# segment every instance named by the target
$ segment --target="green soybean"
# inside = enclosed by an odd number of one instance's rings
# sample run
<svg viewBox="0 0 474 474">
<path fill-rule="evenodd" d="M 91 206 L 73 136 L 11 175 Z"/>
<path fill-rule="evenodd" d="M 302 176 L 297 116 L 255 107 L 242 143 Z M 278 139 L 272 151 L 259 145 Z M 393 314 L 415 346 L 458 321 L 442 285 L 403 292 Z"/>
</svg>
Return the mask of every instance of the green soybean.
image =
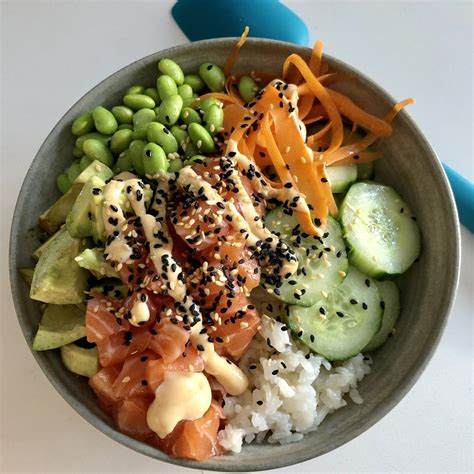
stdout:
<svg viewBox="0 0 474 474">
<path fill-rule="evenodd" d="M 133 114 L 133 110 L 128 107 L 121 105 L 117 106 L 114 106 L 111 110 L 112 113 L 116 119 L 117 120 L 118 124 L 132 124 Z"/>
<path fill-rule="evenodd" d="M 157 115 L 157 120 L 167 126 L 174 125 L 177 121 L 180 115 L 183 105 L 183 100 L 178 94 L 165 98 L 160 105 Z"/>
<path fill-rule="evenodd" d="M 127 129 L 124 129 L 116 131 L 111 138 L 110 145 L 110 149 L 113 153 L 117 155 L 121 153 L 126 150 L 129 146 L 132 140 L 132 131 Z"/>
<path fill-rule="evenodd" d="M 65 194 L 70 188 L 71 187 L 71 183 L 68 178 L 65 172 L 57 177 L 57 186 L 61 193 Z"/>
<path fill-rule="evenodd" d="M 139 176 L 144 176 L 145 173 L 143 165 L 143 161 L 142 156 L 143 150 L 147 142 L 140 140 L 135 140 L 131 142 L 129 149 L 129 156 L 133 166 L 135 170 Z"/>
<path fill-rule="evenodd" d="M 146 123 L 137 128 L 134 129 L 132 133 L 132 140 L 146 140 L 147 138 L 147 131 L 149 124 L 150 123 Z"/>
<path fill-rule="evenodd" d="M 120 154 L 117 160 L 116 167 L 118 171 L 118 172 L 127 171 L 132 171 L 134 168 L 131 158 L 129 148 L 121 153 Z"/>
<path fill-rule="evenodd" d="M 258 91 L 258 87 L 255 81 L 252 77 L 248 76 L 242 76 L 239 82 L 238 88 L 240 96 L 242 97 L 245 102 L 249 102 L 254 99 Z"/>
<path fill-rule="evenodd" d="M 92 160 L 88 157 L 85 154 L 80 160 L 80 166 L 81 172 L 85 170 L 92 162 Z"/>
<path fill-rule="evenodd" d="M 158 145 L 154 143 L 149 143 L 145 145 L 143 151 L 142 156 L 145 173 L 147 175 L 153 176 L 160 171 L 166 171 L 168 167 L 168 162 L 163 148 Z"/>
<path fill-rule="evenodd" d="M 175 82 L 171 77 L 167 75 L 162 76 L 158 77 L 156 85 L 161 101 L 169 97 L 176 95 L 178 91 L 177 86 Z"/>
<path fill-rule="evenodd" d="M 187 160 L 185 161 L 185 165 L 191 165 L 197 162 L 197 163 L 201 163 L 205 161 L 206 159 L 206 157 L 198 154 L 193 156 Z"/>
<path fill-rule="evenodd" d="M 179 126 L 175 125 L 170 128 L 171 132 L 175 138 L 179 146 L 182 147 L 184 143 L 186 143 L 189 137 L 187 132 Z"/>
<path fill-rule="evenodd" d="M 117 130 L 118 126 L 117 120 L 111 112 L 102 106 L 98 106 L 93 110 L 92 114 L 95 126 L 98 132 L 105 134 L 113 134 Z"/>
<path fill-rule="evenodd" d="M 107 166 L 112 167 L 114 162 L 113 158 L 112 153 L 107 146 L 103 144 L 100 140 L 94 139 L 89 139 L 84 142 L 83 148 L 85 155 L 93 161 L 98 160 L 103 163 Z"/>
<path fill-rule="evenodd" d="M 129 124 L 121 124 L 120 126 L 119 124 L 118 130 L 122 130 L 125 129 L 133 131 L 133 125 Z"/>
<path fill-rule="evenodd" d="M 203 63 L 199 68 L 199 74 L 202 79 L 210 90 L 213 92 L 220 92 L 224 90 L 225 80 L 225 75 L 220 67 L 212 63 Z"/>
<path fill-rule="evenodd" d="M 158 105 L 161 101 L 158 91 L 156 88 L 146 88 L 143 93 L 148 96 L 152 98 L 155 102 L 156 105 Z"/>
<path fill-rule="evenodd" d="M 147 138 L 149 142 L 155 143 L 161 146 L 167 155 L 178 151 L 178 143 L 176 139 L 172 133 L 162 124 L 157 122 L 153 122 L 149 124 L 147 132 Z"/>
<path fill-rule="evenodd" d="M 127 89 L 125 95 L 134 94 L 143 94 L 143 93 L 145 89 L 143 86 L 138 85 L 134 85 Z"/>
<path fill-rule="evenodd" d="M 178 87 L 178 94 L 183 100 L 183 106 L 186 107 L 191 106 L 195 100 L 193 96 L 193 92 L 192 87 L 186 84 L 184 84 Z"/>
<path fill-rule="evenodd" d="M 180 158 L 176 158 L 169 163 L 168 172 L 170 173 L 174 173 L 178 171 L 182 168 L 184 164 L 182 159 Z"/>
<path fill-rule="evenodd" d="M 197 123 L 193 123 L 188 126 L 188 132 L 192 142 L 200 152 L 206 153 L 210 153 L 215 151 L 215 145 L 214 141 L 212 137 L 206 129 L 201 125 Z"/>
<path fill-rule="evenodd" d="M 76 158 L 80 158 L 84 155 L 83 151 L 76 146 L 74 146 L 73 151 L 73 156 Z"/>
<path fill-rule="evenodd" d="M 123 98 L 123 102 L 130 108 L 134 110 L 145 109 L 153 109 L 156 105 L 154 100 L 150 97 L 146 95 L 142 94 L 128 94 Z"/>
<path fill-rule="evenodd" d="M 104 145 L 108 146 L 109 144 L 110 136 L 101 134 L 101 133 L 96 132 L 92 132 L 81 136 L 77 138 L 75 145 L 79 150 L 83 151 L 83 146 L 85 141 L 89 139 L 96 139 L 101 141 Z"/>
<path fill-rule="evenodd" d="M 188 142 L 190 143 L 185 144 L 185 147 L 183 147 L 185 157 L 188 159 L 189 159 L 199 153 L 199 151 L 196 147 L 192 142 Z"/>
<path fill-rule="evenodd" d="M 180 117 L 183 122 L 187 125 L 191 124 L 192 123 L 201 123 L 201 117 L 199 113 L 195 110 L 189 107 L 184 107 L 181 112 Z"/>
<path fill-rule="evenodd" d="M 85 112 L 76 118 L 73 123 L 71 129 L 72 133 L 77 136 L 81 136 L 94 130 L 94 120 L 91 112 Z"/>
<path fill-rule="evenodd" d="M 191 75 L 186 75 L 184 78 L 184 84 L 186 84 L 190 85 L 193 90 L 194 93 L 198 93 L 204 90 L 206 86 L 205 85 L 204 81 L 197 75 L 189 74 Z"/>
<path fill-rule="evenodd" d="M 212 136 L 221 131 L 224 121 L 224 110 L 217 105 L 211 105 L 205 112 L 203 118 L 204 123 L 206 128 Z"/>
<path fill-rule="evenodd" d="M 220 107 L 221 108 L 223 107 L 223 103 L 217 99 L 213 98 L 208 98 L 203 101 L 198 103 L 197 108 L 198 109 L 204 111 L 202 112 L 206 112 L 210 107 L 215 105 Z"/>
<path fill-rule="evenodd" d="M 73 183 L 77 177 L 81 172 L 80 164 L 79 160 L 76 160 L 67 168 L 65 172 L 70 183 Z"/>
<path fill-rule="evenodd" d="M 133 140 L 146 140 L 148 125 L 156 119 L 156 115 L 154 110 L 148 109 L 140 109 L 135 113 L 133 119 L 134 125 Z"/>
<path fill-rule="evenodd" d="M 164 58 L 159 61 L 158 66 L 159 71 L 163 74 L 171 77 L 177 85 L 182 85 L 184 81 L 184 74 L 181 68 L 177 63 L 172 60 L 167 58 Z"/>
</svg>

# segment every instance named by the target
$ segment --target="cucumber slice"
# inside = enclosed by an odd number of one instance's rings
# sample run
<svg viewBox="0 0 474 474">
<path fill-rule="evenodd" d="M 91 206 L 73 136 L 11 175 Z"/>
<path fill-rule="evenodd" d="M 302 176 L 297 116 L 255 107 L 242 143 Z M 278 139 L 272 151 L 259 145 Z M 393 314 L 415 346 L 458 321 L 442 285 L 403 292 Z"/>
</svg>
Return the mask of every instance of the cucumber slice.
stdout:
<svg viewBox="0 0 474 474">
<path fill-rule="evenodd" d="M 358 165 L 356 165 L 357 167 L 357 179 L 360 180 L 369 180 L 374 178 L 375 172 L 375 166 L 374 161 L 369 161 L 371 162 L 362 163 Z"/>
<path fill-rule="evenodd" d="M 85 348 L 79 346 L 73 343 L 61 347 L 61 357 L 64 364 L 67 369 L 72 372 L 82 376 L 89 377 L 89 378 L 95 375 L 99 369 L 99 356 L 97 347 Z"/>
<path fill-rule="evenodd" d="M 339 224 L 329 216 L 326 231 L 322 238 L 303 233 L 295 217 L 285 214 L 282 208 L 276 208 L 267 215 L 265 222 L 268 229 L 277 235 L 293 249 L 298 260 L 298 269 L 296 273 L 282 280 L 273 274 L 262 274 L 262 286 L 267 289 L 271 289 L 275 297 L 289 304 L 305 306 L 311 306 L 318 301 L 323 293 L 329 292 L 343 281 L 343 276 L 348 266 L 347 258 Z"/>
<path fill-rule="evenodd" d="M 400 300 L 400 293 L 398 288 L 394 282 L 388 281 L 383 282 L 377 282 L 376 285 L 381 298 L 381 304 L 383 309 L 382 326 L 369 343 L 364 349 L 363 352 L 369 352 L 373 351 L 381 346 L 385 343 L 393 329 L 401 311 Z"/>
<path fill-rule="evenodd" d="M 312 350 L 330 360 L 344 360 L 359 354 L 381 327 L 382 317 L 381 299 L 375 282 L 362 274 L 353 267 L 349 267 L 348 273 L 342 284 L 335 288 L 327 297 L 320 300 L 314 306 L 307 308 L 296 306 L 290 307 L 288 324 L 293 333 L 306 345 Z"/>
<path fill-rule="evenodd" d="M 74 305 L 64 305 L 48 304 L 44 312 L 32 345 L 33 350 L 40 351 L 54 349 L 70 343 L 74 341 L 82 338 L 86 335 L 85 322 L 85 313 L 79 309 Z"/>
<path fill-rule="evenodd" d="M 346 240 L 350 249 L 349 261 L 361 271 L 374 278 L 381 279 L 395 276 L 404 273 L 420 254 L 421 240 L 419 228 L 413 219 L 410 209 L 400 196 L 390 187 L 370 182 L 360 182 L 351 186 L 345 197 L 340 210 L 340 218 Z"/>
<path fill-rule="evenodd" d="M 334 193 L 344 193 L 349 187 L 353 183 L 357 180 L 358 172 L 357 165 L 342 165 L 340 166 L 333 166 L 326 168 L 327 176 L 331 186 L 331 191 Z"/>
</svg>

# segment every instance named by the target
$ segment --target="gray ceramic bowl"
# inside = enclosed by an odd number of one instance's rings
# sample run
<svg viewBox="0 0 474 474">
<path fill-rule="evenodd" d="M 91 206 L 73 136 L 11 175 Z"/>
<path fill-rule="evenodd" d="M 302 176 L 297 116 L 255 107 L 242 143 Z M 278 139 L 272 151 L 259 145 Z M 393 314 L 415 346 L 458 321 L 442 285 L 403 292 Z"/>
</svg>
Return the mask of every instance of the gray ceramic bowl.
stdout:
<svg viewBox="0 0 474 474">
<path fill-rule="evenodd" d="M 202 463 L 171 459 L 160 451 L 117 432 L 109 418 L 102 413 L 85 379 L 70 374 L 63 366 L 57 351 L 37 352 L 33 354 L 50 381 L 72 407 L 94 426 L 118 442 L 150 457 L 192 468 L 227 471 L 253 471 L 286 466 L 314 458 L 334 449 L 361 434 L 391 410 L 415 383 L 434 352 L 451 308 L 457 284 L 459 260 L 459 227 L 452 195 L 440 163 L 429 144 L 407 113 L 403 112 L 394 120 L 394 134 L 381 145 L 385 157 L 377 163 L 377 179 L 392 185 L 403 195 L 414 211 L 423 234 L 423 255 L 401 281 L 403 309 L 395 335 L 374 356 L 373 371 L 359 387 L 365 403 L 361 406 L 350 403 L 327 418 L 318 430 L 297 443 L 285 446 L 269 445 L 251 445 L 244 448 L 241 454 L 221 456 Z M 10 271 L 12 291 L 19 321 L 29 346 L 40 318 L 39 305 L 28 298 L 28 292 L 15 269 L 33 265 L 30 256 L 39 243 L 30 230 L 35 227 L 38 217 L 58 196 L 54 178 L 71 162 L 74 139 L 70 132 L 70 125 L 77 115 L 99 104 L 111 106 L 120 102 L 125 89 L 132 84 L 154 84 L 157 73 L 156 64 L 161 57 L 172 57 L 187 71 L 194 71 L 201 62 L 210 61 L 222 64 L 234 43 L 234 39 L 219 39 L 188 44 L 151 55 L 124 68 L 107 78 L 84 96 L 65 114 L 46 139 L 36 156 L 23 183 L 14 214 L 10 245 Z M 242 51 L 237 62 L 237 70 L 253 70 L 280 71 L 284 58 L 294 51 L 309 58 L 309 49 L 286 43 L 266 40 L 249 39 Z M 356 74 L 359 79 L 343 87 L 368 111 L 382 116 L 395 102 L 385 91 L 357 71 L 342 62 L 326 56 L 332 70 Z"/>
</svg>

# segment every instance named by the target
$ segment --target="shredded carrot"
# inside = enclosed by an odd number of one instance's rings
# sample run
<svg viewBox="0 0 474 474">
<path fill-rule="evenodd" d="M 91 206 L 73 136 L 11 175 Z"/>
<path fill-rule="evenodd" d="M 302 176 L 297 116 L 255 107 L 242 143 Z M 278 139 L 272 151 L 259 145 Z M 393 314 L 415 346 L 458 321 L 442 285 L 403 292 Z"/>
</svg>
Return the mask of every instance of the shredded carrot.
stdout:
<svg viewBox="0 0 474 474">
<path fill-rule="evenodd" d="M 317 78 L 320 75 L 321 71 L 323 44 L 321 41 L 317 40 L 314 45 L 310 59 L 309 64 L 310 69 Z"/>
<path fill-rule="evenodd" d="M 237 43 L 234 46 L 225 63 L 223 71 L 226 76 L 229 76 L 234 65 L 241 48 L 244 44 L 246 40 L 247 36 L 249 32 L 249 27 L 245 25 L 245 29 Z"/>
</svg>

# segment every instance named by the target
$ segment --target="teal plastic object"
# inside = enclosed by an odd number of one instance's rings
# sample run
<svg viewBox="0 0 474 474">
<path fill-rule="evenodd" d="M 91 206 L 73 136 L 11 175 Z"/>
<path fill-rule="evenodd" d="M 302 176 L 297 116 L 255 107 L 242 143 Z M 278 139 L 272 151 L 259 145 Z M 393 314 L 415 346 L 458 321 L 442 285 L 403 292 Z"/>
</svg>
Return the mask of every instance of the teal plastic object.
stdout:
<svg viewBox="0 0 474 474">
<path fill-rule="evenodd" d="M 245 27 L 249 25 L 251 37 L 267 38 L 285 41 L 307 46 L 309 42 L 309 34 L 305 23 L 291 10 L 277 0 L 178 0 L 172 9 L 172 15 L 178 25 L 191 42 L 204 39 L 227 37 L 240 37 Z"/>
<path fill-rule="evenodd" d="M 220 37 L 237 37 L 241 35 L 245 26 L 249 26 L 251 36 L 286 41 L 307 46 L 309 41 L 308 29 L 302 20 L 288 8 L 276 0 L 178 0 L 172 10 L 172 14 L 176 22 L 191 41 Z M 443 164 L 455 198 L 461 223 L 474 233 L 474 185 L 445 164 Z"/>
</svg>

